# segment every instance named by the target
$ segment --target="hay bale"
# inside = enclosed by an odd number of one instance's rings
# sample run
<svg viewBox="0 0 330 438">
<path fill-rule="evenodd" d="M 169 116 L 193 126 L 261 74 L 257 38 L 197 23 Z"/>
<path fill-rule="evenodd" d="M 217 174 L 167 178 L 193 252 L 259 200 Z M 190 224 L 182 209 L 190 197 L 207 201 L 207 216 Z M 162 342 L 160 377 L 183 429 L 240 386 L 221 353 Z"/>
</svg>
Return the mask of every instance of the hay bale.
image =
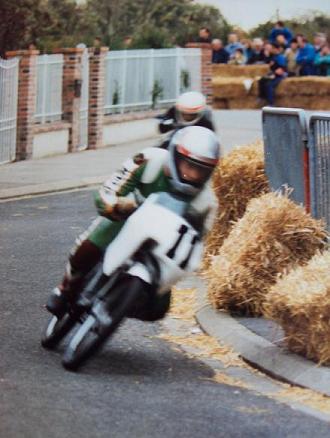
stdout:
<svg viewBox="0 0 330 438">
<path fill-rule="evenodd" d="M 281 81 L 275 93 L 279 96 L 287 97 L 290 96 L 330 96 L 330 77 L 307 76 L 305 77 L 300 77 L 288 78 L 282 81 Z"/>
<path fill-rule="evenodd" d="M 264 307 L 265 315 L 279 323 L 282 327 L 286 335 L 285 340 L 290 350 L 322 364 L 330 364 L 330 268 L 330 250 L 323 253 L 315 255 L 305 266 L 296 268 L 285 276 L 281 277 L 269 292 Z"/>
<path fill-rule="evenodd" d="M 262 103 L 258 101 L 256 97 L 247 96 L 245 97 L 244 97 L 228 99 L 228 109 L 258 109 L 262 107 Z"/>
<path fill-rule="evenodd" d="M 228 103 L 228 99 L 223 99 L 215 97 L 214 98 L 212 104 L 212 108 L 215 109 L 228 109 L 229 105 Z"/>
<path fill-rule="evenodd" d="M 248 90 L 245 87 L 244 82 L 245 78 L 237 77 L 233 78 L 223 77 L 217 77 L 212 79 L 213 96 L 219 98 L 234 98 L 241 97 L 248 94 Z"/>
<path fill-rule="evenodd" d="M 263 143 L 260 141 L 252 144 L 237 148 L 221 159 L 220 163 L 215 172 L 212 180 L 214 189 L 219 205 L 219 211 L 215 222 L 211 231 L 207 237 L 205 246 L 204 269 L 208 266 L 210 258 L 218 252 L 224 240 L 228 235 L 235 221 L 242 217 L 248 203 L 251 199 L 269 191 L 268 183 L 264 168 L 264 162 Z"/>
<path fill-rule="evenodd" d="M 213 64 L 212 67 L 213 77 L 231 77 L 229 78 L 238 77 L 242 77 L 251 78 L 260 77 L 264 75 L 269 71 L 269 67 L 267 64 L 263 65 L 241 65 L 219 64 Z"/>
<path fill-rule="evenodd" d="M 314 219 L 300 206 L 289 200 L 287 196 L 274 193 L 269 193 L 250 201 L 243 217 L 236 223 L 206 272 L 209 283 L 208 287 L 209 297 L 214 307 L 236 313 L 255 316 L 261 315 L 265 298 L 269 289 L 276 281 L 278 275 L 298 264 L 306 263 L 318 250 L 323 248 L 325 244 L 326 232 L 321 222 Z"/>
<path fill-rule="evenodd" d="M 288 96 L 283 97 L 283 96 L 276 97 L 276 105 L 282 107 L 287 107 L 302 108 L 312 110 L 330 110 L 330 96 L 309 96 L 297 95 L 295 96 Z"/>
</svg>

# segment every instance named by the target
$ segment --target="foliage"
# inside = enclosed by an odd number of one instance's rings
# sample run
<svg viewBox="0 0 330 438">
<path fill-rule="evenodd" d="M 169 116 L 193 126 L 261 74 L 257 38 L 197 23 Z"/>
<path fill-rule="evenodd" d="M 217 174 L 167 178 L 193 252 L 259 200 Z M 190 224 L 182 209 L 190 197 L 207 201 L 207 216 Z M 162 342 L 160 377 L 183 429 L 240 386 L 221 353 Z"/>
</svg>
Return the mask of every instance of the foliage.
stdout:
<svg viewBox="0 0 330 438">
<path fill-rule="evenodd" d="M 27 48 L 29 42 L 34 41 L 40 50 L 50 50 L 56 47 L 73 46 L 84 41 L 85 45 L 92 45 L 95 37 L 99 37 L 102 45 L 106 45 L 113 49 L 125 49 L 124 40 L 129 35 L 132 39 L 132 43 L 128 48 L 154 48 L 171 47 L 184 44 L 197 38 L 199 27 L 208 26 L 215 37 L 226 37 L 230 27 L 218 9 L 210 6 L 195 4 L 193 0 L 89 0 L 78 3 L 74 0 L 1 0 L 0 9 L 0 49 L 4 54 L 5 50 Z"/>
<path fill-rule="evenodd" d="M 163 96 L 163 88 L 160 82 L 161 81 L 155 80 L 153 86 L 153 88 L 151 92 L 152 102 L 151 108 L 154 109 L 158 100 Z"/>
<path fill-rule="evenodd" d="M 112 96 L 112 105 L 118 105 L 120 101 L 120 93 L 118 81 L 116 79 L 115 84 L 115 89 Z"/>
<path fill-rule="evenodd" d="M 180 82 L 181 86 L 180 92 L 183 92 L 189 88 L 190 84 L 190 76 L 189 71 L 184 69 L 185 70 L 181 70 L 180 78 Z"/>
<path fill-rule="evenodd" d="M 192 0 L 87 0 L 78 3 L 74 0 L 0 0 L 0 55 L 4 55 L 5 51 L 26 48 L 33 41 L 41 51 L 50 51 L 56 47 L 74 46 L 82 42 L 89 46 L 93 45 L 94 37 L 99 37 L 102 45 L 108 45 L 111 49 L 134 48 L 155 48 L 172 47 L 177 45 L 184 46 L 187 42 L 196 40 L 200 27 L 207 26 L 211 31 L 212 36 L 226 40 L 228 34 L 232 28 L 217 8 L 211 6 L 198 4 Z M 286 21 L 286 25 L 295 33 L 304 33 L 310 40 L 314 32 L 330 32 L 330 17 L 319 12 Z M 259 36 L 267 38 L 274 22 L 268 21 L 251 30 L 249 37 Z M 129 47 L 125 46 L 124 40 L 128 35 L 132 40 Z"/>
<path fill-rule="evenodd" d="M 1 0 L 0 7 L 0 53 L 3 57 L 5 51 L 18 49 L 27 46 L 29 42 L 35 39 L 38 33 L 42 34 L 40 23 L 44 23 L 46 26 L 49 25 L 50 18 L 45 4 L 43 0 L 18 0 L 14 2 L 11 0 Z"/>
<path fill-rule="evenodd" d="M 322 32 L 326 34 L 329 39 L 330 37 L 330 15 L 327 15 L 320 12 L 314 12 L 307 15 L 300 16 L 300 17 L 285 21 L 285 26 L 289 28 L 294 34 L 300 33 L 306 36 L 309 41 L 312 41 L 313 35 L 317 32 Z M 274 26 L 276 20 L 274 21 L 268 21 L 259 25 L 255 28 L 251 30 L 250 37 L 261 37 L 267 39 L 269 36 L 271 30 Z"/>
<path fill-rule="evenodd" d="M 64 46 L 73 46 L 80 42 L 80 38 L 83 34 L 81 27 L 83 7 L 77 6 L 75 0 L 1 0 L 0 5 L 0 55 L 4 55 L 7 50 L 27 49 L 30 43 L 36 45 L 41 51 L 46 50 L 50 50 L 55 47 Z"/>
</svg>

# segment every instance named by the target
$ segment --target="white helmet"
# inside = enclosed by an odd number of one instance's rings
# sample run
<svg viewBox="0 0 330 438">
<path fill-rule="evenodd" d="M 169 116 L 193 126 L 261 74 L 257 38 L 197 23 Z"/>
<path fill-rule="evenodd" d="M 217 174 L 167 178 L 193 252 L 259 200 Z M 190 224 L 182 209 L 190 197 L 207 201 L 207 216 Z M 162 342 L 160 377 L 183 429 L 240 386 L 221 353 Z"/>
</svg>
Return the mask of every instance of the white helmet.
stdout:
<svg viewBox="0 0 330 438">
<path fill-rule="evenodd" d="M 176 109 L 177 119 L 180 125 L 185 126 L 193 125 L 198 122 L 204 114 L 206 109 L 206 99 L 204 95 L 199 92 L 192 91 L 181 94 L 178 98 L 175 105 Z"/>
<path fill-rule="evenodd" d="M 168 167 L 171 179 L 172 187 L 177 191 L 185 195 L 194 196 L 198 194 L 202 189 L 211 176 L 214 169 L 218 162 L 220 154 L 220 146 L 217 137 L 210 129 L 198 126 L 190 126 L 177 131 L 172 138 L 169 145 L 169 158 Z M 188 178 L 184 173 L 184 168 L 187 169 L 187 173 L 193 172 L 196 175 L 194 179 Z"/>
</svg>

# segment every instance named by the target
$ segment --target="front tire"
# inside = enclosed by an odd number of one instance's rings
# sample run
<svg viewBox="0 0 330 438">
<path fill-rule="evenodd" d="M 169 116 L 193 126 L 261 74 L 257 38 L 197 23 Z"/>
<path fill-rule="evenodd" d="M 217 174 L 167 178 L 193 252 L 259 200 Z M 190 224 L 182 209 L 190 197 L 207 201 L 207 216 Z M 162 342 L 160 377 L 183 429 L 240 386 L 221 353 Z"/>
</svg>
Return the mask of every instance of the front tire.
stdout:
<svg viewBox="0 0 330 438">
<path fill-rule="evenodd" d="M 59 343 L 71 330 L 75 324 L 75 321 L 70 314 L 66 313 L 60 318 L 54 315 L 50 320 L 45 329 L 43 336 L 41 340 L 41 345 L 46 349 L 54 349 Z"/>
<path fill-rule="evenodd" d="M 106 301 L 99 302 L 94 306 L 85 322 L 81 326 L 71 341 L 64 354 L 62 364 L 66 370 L 75 371 L 87 360 L 102 347 L 108 338 L 113 334 L 127 314 L 145 286 L 145 284 L 139 277 L 127 277 L 110 292 L 109 297 L 111 299 L 112 294 L 121 294 L 120 298 L 114 302 L 113 306 L 108 309 Z M 106 313 L 107 317 L 107 324 L 100 326 L 100 322 L 97 317 L 98 313 L 96 306 L 102 306 L 102 313 Z"/>
</svg>

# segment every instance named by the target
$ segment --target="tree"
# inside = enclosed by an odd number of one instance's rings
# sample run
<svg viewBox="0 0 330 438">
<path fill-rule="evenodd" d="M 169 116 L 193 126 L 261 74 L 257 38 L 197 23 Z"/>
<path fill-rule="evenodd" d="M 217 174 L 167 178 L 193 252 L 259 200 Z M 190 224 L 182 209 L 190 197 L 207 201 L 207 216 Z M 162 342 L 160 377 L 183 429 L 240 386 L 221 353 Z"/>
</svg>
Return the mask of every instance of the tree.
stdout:
<svg viewBox="0 0 330 438">
<path fill-rule="evenodd" d="M 12 0 L 2 0 L 0 4 L 0 55 L 3 56 L 7 50 L 14 50 L 23 48 L 27 48 L 28 44 L 36 39 L 36 38 L 42 31 L 43 26 L 48 26 L 50 22 L 49 14 L 44 0 L 17 0 L 13 2 Z"/>
<path fill-rule="evenodd" d="M 191 0 L 88 0 L 84 3 L 79 4 L 74 0 L 1 0 L 0 9 L 0 49 L 2 54 L 7 50 L 14 49 L 27 48 L 29 41 L 35 41 L 38 48 L 45 52 L 57 47 L 73 46 L 82 41 L 87 45 L 92 45 L 96 36 L 100 37 L 103 44 L 108 46 L 112 49 L 119 49 L 124 47 L 123 40 L 128 36 L 132 37 L 133 43 L 131 48 L 158 48 L 182 45 L 197 38 L 199 27 L 208 26 L 214 36 L 225 38 L 231 28 L 217 8 L 196 4 Z"/>
<path fill-rule="evenodd" d="M 191 0 L 123 0 L 119 2 L 115 0 L 88 0 L 86 17 L 89 22 L 88 26 L 91 31 L 99 34 L 104 44 L 108 45 L 112 48 L 120 48 L 122 39 L 129 34 L 133 39 L 132 47 L 139 48 L 156 48 L 173 46 L 177 44 L 182 45 L 196 38 L 200 27 L 205 26 L 210 27 L 212 33 L 218 37 L 225 37 L 231 28 L 217 8 L 196 4 Z"/>
<path fill-rule="evenodd" d="M 44 30 L 42 34 L 40 35 L 38 48 L 48 51 L 54 48 L 63 47 L 73 47 L 77 44 L 84 41 L 84 32 L 81 24 L 84 11 L 84 7 L 78 6 L 75 0 L 48 0 L 47 7 L 50 17 L 50 22 L 48 28 Z"/>
<path fill-rule="evenodd" d="M 312 13 L 305 15 L 289 20 L 285 20 L 285 25 L 295 34 L 301 33 L 305 35 L 308 40 L 312 41 L 313 35 L 317 32 L 321 32 L 327 34 L 328 38 L 330 38 L 330 16 L 319 12 L 312 12 Z M 268 21 L 259 25 L 255 28 L 251 30 L 250 35 L 252 37 L 261 37 L 267 39 L 269 36 L 271 29 L 274 27 L 275 21 Z"/>
<path fill-rule="evenodd" d="M 55 47 L 75 45 L 84 36 L 81 27 L 83 8 L 78 6 L 74 0 L 1 0 L 0 7 L 0 53 L 2 57 L 7 50 L 27 49 L 30 42 L 36 44 L 37 48 L 43 50 L 49 50 Z"/>
</svg>

